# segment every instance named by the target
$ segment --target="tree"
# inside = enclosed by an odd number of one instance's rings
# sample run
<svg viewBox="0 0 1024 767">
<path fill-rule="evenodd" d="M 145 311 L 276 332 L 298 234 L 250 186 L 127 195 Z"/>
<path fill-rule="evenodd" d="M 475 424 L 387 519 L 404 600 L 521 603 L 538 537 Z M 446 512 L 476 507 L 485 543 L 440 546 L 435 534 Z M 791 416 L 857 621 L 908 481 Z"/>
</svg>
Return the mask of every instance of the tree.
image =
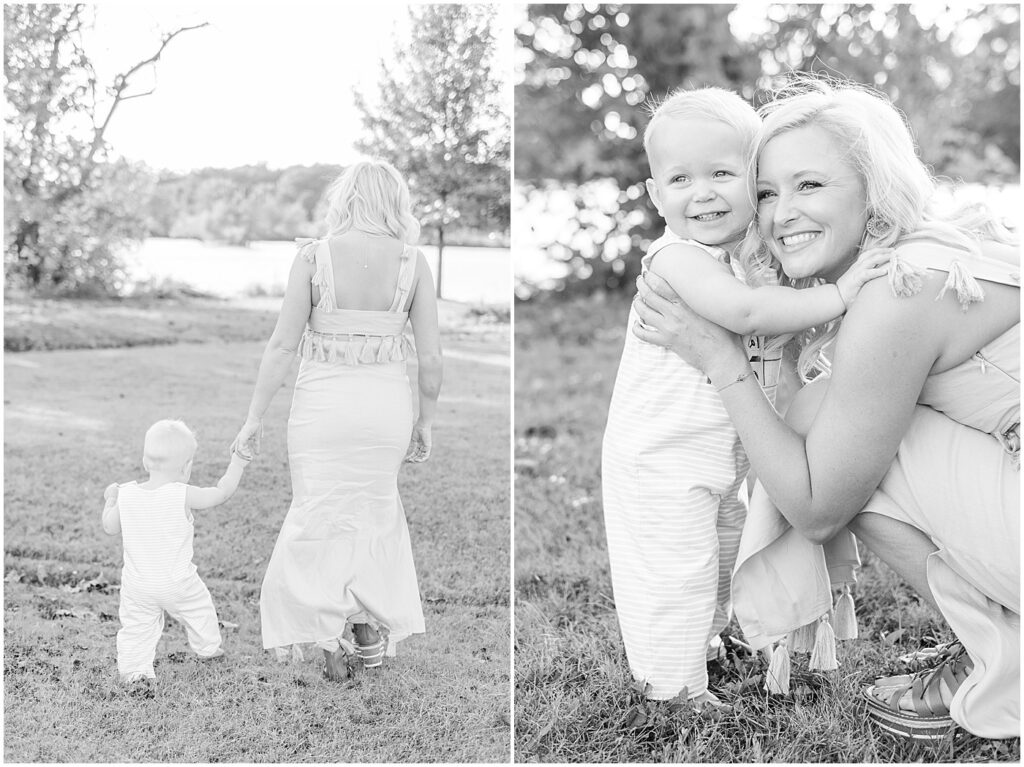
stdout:
<svg viewBox="0 0 1024 767">
<path fill-rule="evenodd" d="M 982 182 L 1015 180 L 1019 173 L 1019 7 L 1011 5 L 960 6 L 930 9 L 925 5 L 777 4 L 757 8 L 759 27 L 738 37 L 742 5 L 709 5 L 571 4 L 527 6 L 517 26 L 515 165 L 518 222 L 522 211 L 536 212 L 535 220 L 559 218 L 560 230 L 536 238 L 551 260 L 564 263 L 566 276 L 559 288 L 585 292 L 630 288 L 639 269 L 639 255 L 664 227 L 643 187 L 648 171 L 641 135 L 648 118 L 645 105 L 675 89 L 715 85 L 734 90 L 758 106 L 760 89 L 772 86 L 792 71 L 824 70 L 875 86 L 889 94 L 905 113 L 919 140 L 922 158 L 939 173 Z"/>
<path fill-rule="evenodd" d="M 439 254 L 437 290 L 441 296 L 443 251 L 446 231 L 456 222 L 465 220 L 508 226 L 510 120 L 502 111 L 499 82 L 492 76 L 494 7 L 482 5 L 434 4 L 410 7 L 410 39 L 396 47 L 393 64 L 380 61 L 381 75 L 376 104 L 358 91 L 354 95 L 368 135 L 356 145 L 360 151 L 389 161 L 406 174 L 421 222 L 435 229 Z"/>
<path fill-rule="evenodd" d="M 128 100 L 145 96 L 154 91 L 132 91 L 133 79 L 139 71 L 156 64 L 169 42 L 183 32 L 203 26 L 185 27 L 163 36 L 155 53 L 117 76 L 109 88 L 101 88 L 82 42 L 82 34 L 96 9 L 86 5 L 14 4 L 4 6 L 4 60 L 8 109 L 4 152 L 5 268 L 8 284 L 21 284 L 34 290 L 65 292 L 93 289 L 105 292 L 115 287 L 121 269 L 117 253 L 121 246 L 144 235 L 143 216 L 137 201 L 146 195 L 151 180 L 141 168 L 111 157 L 104 136 L 119 106 Z"/>
<path fill-rule="evenodd" d="M 547 248 L 549 256 L 566 263 L 570 277 L 565 286 L 586 292 L 630 286 L 639 270 L 639 259 L 629 256 L 644 249 L 662 226 L 643 189 L 649 172 L 641 140 L 650 101 L 681 87 L 721 86 L 751 97 L 759 69 L 756 57 L 732 36 L 729 25 L 730 5 L 622 5 L 565 4 L 561 5 L 531 5 L 516 34 L 524 66 L 515 86 L 516 142 L 515 153 L 517 193 L 532 207 L 546 204 L 553 187 L 572 200 L 565 204 L 564 234 Z"/>
</svg>

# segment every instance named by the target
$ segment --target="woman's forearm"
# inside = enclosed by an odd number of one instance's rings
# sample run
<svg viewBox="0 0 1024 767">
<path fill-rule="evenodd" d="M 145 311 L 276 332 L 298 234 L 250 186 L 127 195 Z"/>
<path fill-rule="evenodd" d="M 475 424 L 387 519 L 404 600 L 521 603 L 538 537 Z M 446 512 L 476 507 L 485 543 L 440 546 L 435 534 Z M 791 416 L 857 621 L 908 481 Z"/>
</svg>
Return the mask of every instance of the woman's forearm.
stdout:
<svg viewBox="0 0 1024 767">
<path fill-rule="evenodd" d="M 436 407 L 443 379 L 443 362 L 440 354 L 419 357 L 418 361 L 418 382 L 419 400 L 418 422 L 423 425 L 432 425 L 436 411 Z"/>
<path fill-rule="evenodd" d="M 764 486 L 769 496 L 790 523 L 810 538 L 831 537 L 830 533 L 841 527 L 831 515 L 818 513 L 814 508 L 804 438 L 782 419 L 767 399 L 754 376 L 745 376 L 751 369 L 743 354 L 732 354 L 706 372 L 717 390 L 743 445 L 753 471 Z"/>
<path fill-rule="evenodd" d="M 284 347 L 272 341 L 267 345 L 260 363 L 253 395 L 249 408 L 248 416 L 250 420 L 257 421 L 261 420 L 276 393 L 280 388 L 289 372 L 297 350 Z"/>
</svg>

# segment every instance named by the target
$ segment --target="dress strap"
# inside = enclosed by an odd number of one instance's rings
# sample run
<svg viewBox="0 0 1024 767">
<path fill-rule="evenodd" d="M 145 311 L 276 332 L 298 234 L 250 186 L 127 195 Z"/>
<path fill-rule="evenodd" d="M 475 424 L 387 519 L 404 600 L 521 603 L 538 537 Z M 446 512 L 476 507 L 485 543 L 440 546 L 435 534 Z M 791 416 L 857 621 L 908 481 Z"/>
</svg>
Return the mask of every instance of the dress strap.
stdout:
<svg viewBox="0 0 1024 767">
<path fill-rule="evenodd" d="M 403 248 L 402 259 L 397 282 L 395 294 L 391 305 L 387 311 L 391 312 L 401 312 L 411 288 L 415 273 L 418 251 L 414 246 L 407 244 Z"/>
<path fill-rule="evenodd" d="M 332 312 L 336 309 L 335 296 L 335 279 L 328 241 L 324 239 L 318 243 L 315 253 L 315 259 L 316 271 L 310 283 L 320 289 L 320 299 L 316 308 L 326 312 Z"/>
</svg>

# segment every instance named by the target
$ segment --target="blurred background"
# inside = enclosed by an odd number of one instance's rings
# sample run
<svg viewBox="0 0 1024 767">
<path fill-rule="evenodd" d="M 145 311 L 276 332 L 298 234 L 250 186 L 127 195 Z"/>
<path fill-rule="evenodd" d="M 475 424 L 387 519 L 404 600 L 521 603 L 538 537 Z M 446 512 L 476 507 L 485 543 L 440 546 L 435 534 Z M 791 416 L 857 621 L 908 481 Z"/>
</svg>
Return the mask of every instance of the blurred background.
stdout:
<svg viewBox="0 0 1024 767">
<path fill-rule="evenodd" d="M 1015 4 L 750 4 L 638 5 L 559 4 L 522 6 L 516 21 L 514 238 L 517 299 L 530 299 L 544 293 L 578 294 L 631 289 L 642 251 L 663 227 L 642 186 L 650 172 L 642 151 L 642 133 L 648 117 L 644 104 L 677 88 L 713 85 L 735 90 L 758 107 L 761 94 L 791 71 L 823 71 L 871 85 L 888 94 L 905 114 L 916 135 L 922 158 L 936 174 L 961 185 L 955 194 L 988 201 L 1002 216 L 1018 216 L 1020 205 L 1020 7 Z"/>
<path fill-rule="evenodd" d="M 445 299 L 509 305 L 510 20 L 494 6 L 365 4 L 349 6 L 101 3 L 84 5 L 4 5 L 6 83 L 4 173 L 6 291 L 49 296 L 122 295 L 169 283 L 220 296 L 281 294 L 298 237 L 323 235 L 324 190 L 346 165 L 363 156 L 384 157 L 406 174 L 423 229 L 421 240 Z"/>
</svg>

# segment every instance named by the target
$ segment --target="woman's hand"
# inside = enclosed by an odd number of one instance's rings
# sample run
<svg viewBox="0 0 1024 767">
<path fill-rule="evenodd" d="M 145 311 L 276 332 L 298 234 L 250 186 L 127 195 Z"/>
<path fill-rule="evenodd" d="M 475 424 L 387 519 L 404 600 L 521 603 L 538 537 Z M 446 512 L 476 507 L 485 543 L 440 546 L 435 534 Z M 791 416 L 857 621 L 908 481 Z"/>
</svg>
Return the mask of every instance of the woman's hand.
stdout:
<svg viewBox="0 0 1024 767">
<path fill-rule="evenodd" d="M 737 351 L 745 366 L 747 361 L 738 336 L 692 311 L 664 279 L 651 272 L 647 272 L 637 279 L 638 293 L 633 303 L 641 320 L 633 328 L 634 335 L 646 342 L 665 347 L 674 352 L 691 365 L 707 373 L 721 364 L 731 363 Z"/>
<path fill-rule="evenodd" d="M 431 426 L 418 423 L 417 421 L 413 428 L 409 446 L 404 461 L 416 463 L 426 461 L 429 457 L 431 452 L 432 444 Z"/>
<path fill-rule="evenodd" d="M 243 459 L 250 460 L 260 453 L 262 433 L 263 433 L 262 420 L 249 418 L 246 421 L 230 447 L 231 454 L 238 453 Z"/>
</svg>

